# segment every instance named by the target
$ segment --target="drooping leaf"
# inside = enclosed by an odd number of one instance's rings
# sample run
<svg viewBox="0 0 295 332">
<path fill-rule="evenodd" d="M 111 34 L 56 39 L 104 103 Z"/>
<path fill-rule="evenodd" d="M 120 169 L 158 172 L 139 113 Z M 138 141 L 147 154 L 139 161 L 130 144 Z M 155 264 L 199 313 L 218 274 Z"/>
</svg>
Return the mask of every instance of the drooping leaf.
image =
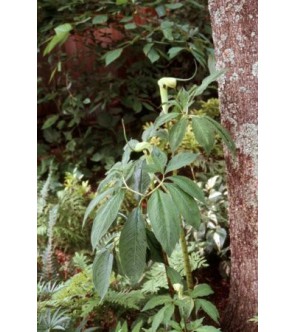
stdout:
<svg viewBox="0 0 295 332">
<path fill-rule="evenodd" d="M 171 112 L 173 113 L 162 114 L 157 118 L 156 119 L 154 123 L 154 128 L 156 129 L 160 127 L 162 125 L 174 119 L 179 116 L 180 116 L 180 114 L 176 112 Z"/>
<path fill-rule="evenodd" d="M 202 82 L 200 86 L 197 87 L 194 93 L 194 96 L 197 96 L 202 94 L 212 82 L 216 81 L 219 77 L 225 73 L 225 70 L 220 70 L 222 71 L 217 71 L 213 72 L 210 76 L 206 77 Z"/>
<path fill-rule="evenodd" d="M 201 202 L 205 204 L 205 199 L 204 194 L 201 188 L 194 182 L 190 179 L 184 176 L 180 176 L 176 175 L 178 176 L 173 176 L 166 178 L 172 181 L 181 189 L 189 195 L 195 198 Z"/>
<path fill-rule="evenodd" d="M 169 303 L 165 305 L 165 309 L 163 321 L 164 324 L 168 324 L 175 310 L 175 305 L 173 303 Z"/>
<path fill-rule="evenodd" d="M 188 224 L 192 226 L 196 229 L 200 226 L 200 222 L 201 218 L 199 209 L 195 200 L 190 196 L 173 184 L 167 183 L 168 184 L 164 184 L 171 195 L 175 205 L 178 209 L 179 213 L 182 215 L 186 222 Z"/>
<path fill-rule="evenodd" d="M 194 298 L 206 296 L 213 294 L 214 292 L 211 287 L 207 284 L 198 284 L 191 293 L 191 297 Z"/>
<path fill-rule="evenodd" d="M 107 66 L 118 58 L 119 58 L 122 53 L 123 49 L 124 48 L 121 48 L 113 50 L 107 52 L 105 55 L 105 60 L 106 66 Z"/>
<path fill-rule="evenodd" d="M 153 316 L 153 317 L 151 329 L 152 332 L 157 332 L 159 325 L 163 322 L 165 315 L 166 310 L 166 306 L 162 308 Z"/>
<path fill-rule="evenodd" d="M 82 225 L 83 228 L 84 226 L 86 221 L 90 214 L 98 204 L 99 202 L 109 195 L 114 191 L 114 188 L 110 188 L 102 192 L 92 199 L 92 201 L 91 201 L 86 209 L 83 220 Z"/>
<path fill-rule="evenodd" d="M 214 145 L 215 138 L 214 135 L 214 131 L 212 126 L 210 122 L 204 117 L 193 117 L 192 122 L 192 127 L 195 138 L 200 145 L 204 148 L 207 154 L 209 154 L 212 149 Z"/>
<path fill-rule="evenodd" d="M 98 253 L 97 254 L 93 263 L 93 281 L 95 288 L 98 293 L 98 294 L 102 299 L 105 296 L 109 287 L 110 278 L 113 264 L 113 255 L 108 249 L 104 248 Z"/>
<path fill-rule="evenodd" d="M 55 34 L 47 45 L 43 53 L 44 56 L 48 54 L 59 44 L 61 45 L 62 44 L 66 41 L 70 33 L 70 32 L 73 28 L 71 24 L 67 23 L 65 23 L 55 28 Z"/>
<path fill-rule="evenodd" d="M 182 284 L 182 277 L 179 272 L 178 272 L 174 269 L 171 267 L 169 265 L 166 269 L 166 272 L 172 284 Z"/>
<path fill-rule="evenodd" d="M 203 299 L 197 299 L 196 301 L 197 305 L 199 305 L 205 313 L 207 313 L 210 318 L 212 318 L 217 324 L 219 321 L 219 313 L 215 305 L 211 302 L 207 300 Z"/>
<path fill-rule="evenodd" d="M 186 118 L 182 118 L 172 127 L 169 133 L 169 143 L 172 151 L 173 151 L 174 153 L 181 143 L 184 137 L 188 123 L 188 119 Z"/>
<path fill-rule="evenodd" d="M 109 228 L 117 217 L 121 205 L 124 198 L 124 190 L 119 190 L 116 194 L 107 201 L 98 211 L 93 223 L 91 235 L 91 239 L 92 247 L 95 248 L 98 243 L 104 234 L 105 235 Z"/>
<path fill-rule="evenodd" d="M 148 43 L 143 47 L 143 51 L 146 56 L 147 56 L 147 55 L 151 49 L 153 47 L 154 43 Z"/>
<path fill-rule="evenodd" d="M 132 171 L 132 174 L 130 178 L 127 183 L 130 188 L 139 193 L 144 194 L 148 188 L 150 184 L 151 180 L 146 167 L 147 165 L 145 160 L 138 160 L 135 164 L 135 166 Z M 140 199 L 140 195 L 136 194 L 135 195 L 135 199 Z"/>
<path fill-rule="evenodd" d="M 156 238 L 153 232 L 148 229 L 146 229 L 147 243 L 151 256 L 152 261 L 155 262 L 164 263 L 163 256 L 161 255 L 162 249 L 161 245 L 157 239 Z"/>
<path fill-rule="evenodd" d="M 174 40 L 172 26 L 173 28 L 174 23 L 172 22 L 167 21 L 163 21 L 160 26 L 163 34 L 165 38 L 169 40 L 169 41 L 173 41 Z"/>
<path fill-rule="evenodd" d="M 235 157 L 236 151 L 236 147 L 234 142 L 231 137 L 229 133 L 226 129 L 213 119 L 207 116 L 204 117 L 212 124 L 218 135 L 222 138 L 223 141 Z"/>
<path fill-rule="evenodd" d="M 42 129 L 45 129 L 50 127 L 59 119 L 59 115 L 58 114 L 54 114 L 56 115 L 53 115 L 48 118 L 47 118 L 42 127 Z"/>
<path fill-rule="evenodd" d="M 145 45 L 143 49 L 144 54 L 147 56 L 152 63 L 156 62 L 160 57 L 160 56 L 157 50 L 153 47 L 154 45 L 154 43 L 149 43 Z"/>
<path fill-rule="evenodd" d="M 196 159 L 197 155 L 193 153 L 189 152 L 181 152 L 174 156 L 169 162 L 166 169 L 165 173 L 181 168 L 190 164 Z"/>
<path fill-rule="evenodd" d="M 146 256 L 147 242 L 144 221 L 140 208 L 136 208 L 131 212 L 125 225 L 124 226 L 120 236 L 119 245 L 119 249 L 123 271 L 130 279 L 134 283 L 136 283 L 142 275 L 144 271 L 146 264 Z"/>
<path fill-rule="evenodd" d="M 180 233 L 180 222 L 176 208 L 174 203 L 170 195 L 159 190 L 156 190 L 151 196 L 147 203 L 148 215 L 156 237 L 168 255 L 170 255 L 179 239 Z"/>
<path fill-rule="evenodd" d="M 176 56 L 182 51 L 186 48 L 180 47 L 171 47 L 168 52 L 169 59 L 173 59 Z"/>
<path fill-rule="evenodd" d="M 166 304 L 167 303 L 171 303 L 172 301 L 170 295 L 157 295 L 159 296 L 154 296 L 147 302 L 142 310 L 142 311 L 146 311 L 154 308 L 160 305 Z"/>
</svg>

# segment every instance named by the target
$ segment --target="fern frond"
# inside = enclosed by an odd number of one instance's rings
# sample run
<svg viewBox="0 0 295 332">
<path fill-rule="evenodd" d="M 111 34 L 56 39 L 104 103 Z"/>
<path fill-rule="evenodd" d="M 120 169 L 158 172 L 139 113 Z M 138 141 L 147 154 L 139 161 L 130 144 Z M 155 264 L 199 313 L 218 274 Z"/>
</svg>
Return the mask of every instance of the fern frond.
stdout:
<svg viewBox="0 0 295 332">
<path fill-rule="evenodd" d="M 157 293 L 161 288 L 168 289 L 167 279 L 164 265 L 160 263 L 154 263 L 150 269 L 146 274 L 146 277 L 147 281 L 145 281 L 142 287 L 142 292 L 145 293 Z"/>
<path fill-rule="evenodd" d="M 54 205 L 51 209 L 49 213 L 49 217 L 47 231 L 48 241 L 47 246 L 44 252 L 42 261 L 43 263 L 42 274 L 44 279 L 46 280 L 50 280 L 54 273 L 53 250 L 52 241 L 53 243 L 53 230 L 54 226 L 56 223 L 58 215 L 58 211 L 59 207 L 58 205 Z"/>
<path fill-rule="evenodd" d="M 169 259 L 169 263 L 171 266 L 173 268 L 183 276 L 185 276 L 185 272 L 184 268 L 182 252 L 178 243 L 170 258 Z M 207 267 L 208 265 L 205 258 L 204 257 L 201 253 L 197 251 L 193 251 L 189 250 L 189 255 L 190 262 L 192 270 L 201 269 L 199 268 Z M 194 247 L 194 246 L 189 246 L 189 249 L 195 248 Z"/>
<path fill-rule="evenodd" d="M 145 296 L 142 291 L 143 290 L 122 291 L 118 292 L 114 290 L 110 289 L 109 289 L 103 301 L 103 303 L 115 304 L 116 305 L 123 307 L 127 309 L 134 309 L 139 310 L 139 304 L 144 300 Z"/>
<path fill-rule="evenodd" d="M 38 198 L 37 204 L 38 214 L 41 214 L 43 211 L 47 203 L 47 199 L 52 176 L 52 169 L 50 168 L 47 179 L 46 180 L 40 192 L 40 196 Z"/>
</svg>

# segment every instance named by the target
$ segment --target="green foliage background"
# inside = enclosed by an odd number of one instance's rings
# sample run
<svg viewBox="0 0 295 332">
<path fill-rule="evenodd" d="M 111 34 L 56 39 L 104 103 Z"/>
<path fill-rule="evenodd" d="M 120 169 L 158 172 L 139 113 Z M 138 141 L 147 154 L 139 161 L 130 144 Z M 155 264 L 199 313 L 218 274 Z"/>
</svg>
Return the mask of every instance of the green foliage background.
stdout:
<svg viewBox="0 0 295 332">
<path fill-rule="evenodd" d="M 120 275 L 120 262 L 114 258 L 114 270 L 111 274 L 111 283 L 102 302 L 95 290 L 91 274 L 93 255 L 90 240 L 91 224 L 95 216 L 94 211 L 88 216 L 90 220 L 82 231 L 82 222 L 90 201 L 96 196 L 95 187 L 103 176 L 122 156 L 122 149 L 126 142 L 121 121 L 123 118 L 128 138 L 139 139 L 142 129 L 147 129 L 160 112 L 160 98 L 156 81 L 163 76 L 185 78 L 192 76 L 197 62 L 197 73 L 191 82 L 200 85 L 214 65 L 213 48 L 207 1 L 186 1 L 76 0 L 39 0 L 38 5 L 38 258 L 38 331 L 54 331 L 60 329 L 71 331 L 113 330 L 124 331 L 127 325 L 137 331 L 143 323 L 151 323 L 151 318 L 158 312 L 154 309 L 148 313 L 139 311 L 154 296 L 167 292 L 168 286 L 161 263 L 155 262 L 136 287 Z M 178 150 L 184 152 L 199 152 L 201 157 L 195 165 L 198 183 L 204 190 L 208 211 L 202 211 L 203 221 L 198 232 L 191 230 L 189 234 L 189 253 L 193 270 L 207 267 L 206 254 L 217 251 L 227 261 L 227 220 L 226 216 L 227 194 L 224 182 L 224 165 L 221 141 L 217 137 L 210 156 L 206 155 L 203 147 L 195 141 L 194 128 L 188 126 Z M 219 120 L 217 93 L 214 84 L 200 96 L 196 98 L 193 112 Z M 105 234 L 100 243 L 101 248 L 117 242 L 124 223 L 124 217 L 119 217 L 116 225 Z M 184 275 L 180 248 L 171 257 L 171 265 L 180 275 Z M 122 205 L 122 213 L 129 213 L 137 203 L 133 195 L 126 195 Z M 153 137 L 152 143 L 166 150 L 160 137 Z M 203 331 L 218 331 L 204 326 Z M 201 322 L 197 322 L 195 328 L 199 328 Z"/>
</svg>

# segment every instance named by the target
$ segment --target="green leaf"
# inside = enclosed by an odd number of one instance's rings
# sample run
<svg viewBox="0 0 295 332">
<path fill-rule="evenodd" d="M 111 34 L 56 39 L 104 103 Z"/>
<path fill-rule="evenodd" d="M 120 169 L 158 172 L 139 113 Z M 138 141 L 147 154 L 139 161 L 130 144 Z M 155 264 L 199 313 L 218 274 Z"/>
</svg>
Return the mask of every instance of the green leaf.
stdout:
<svg viewBox="0 0 295 332">
<path fill-rule="evenodd" d="M 120 5 L 127 4 L 128 0 L 116 0 L 116 5 Z"/>
<path fill-rule="evenodd" d="M 173 31 L 172 28 L 174 24 L 173 22 L 167 21 L 163 21 L 160 26 L 163 34 L 165 38 L 169 40 L 169 41 L 173 41 L 174 39 L 172 31 Z"/>
<path fill-rule="evenodd" d="M 207 154 L 209 154 L 212 149 L 214 145 L 215 138 L 214 135 L 214 131 L 212 126 L 210 122 L 204 117 L 193 117 L 192 122 L 192 127 L 195 138 L 200 145 L 204 148 Z"/>
<path fill-rule="evenodd" d="M 179 9 L 179 8 L 183 7 L 183 4 L 181 3 L 174 3 L 172 4 L 166 4 L 165 7 L 171 10 Z"/>
<path fill-rule="evenodd" d="M 216 323 L 219 323 L 219 315 L 218 311 L 216 307 L 212 302 L 202 299 L 197 299 L 197 304 L 200 305 L 200 306 L 204 312 L 208 314 Z"/>
<path fill-rule="evenodd" d="M 189 152 L 181 152 L 173 157 L 169 162 L 166 169 L 165 173 L 181 168 L 190 164 L 196 159 L 197 155 L 193 153 Z"/>
<path fill-rule="evenodd" d="M 212 74 L 216 72 L 216 60 L 214 55 L 210 54 L 209 53 L 208 60 L 208 67 L 210 74 Z"/>
<path fill-rule="evenodd" d="M 98 204 L 99 202 L 109 195 L 114 191 L 114 188 L 109 188 L 109 189 L 99 194 L 95 197 L 91 201 L 86 209 L 83 220 L 82 225 L 83 228 L 88 217 L 93 210 Z"/>
<path fill-rule="evenodd" d="M 231 136 L 227 130 L 217 122 L 213 119 L 207 116 L 204 116 L 204 118 L 206 118 L 208 122 L 210 122 L 216 131 L 218 135 L 222 138 L 223 141 L 235 157 L 236 154 L 236 147 L 234 142 L 231 137 Z"/>
<path fill-rule="evenodd" d="M 204 194 L 201 188 L 200 189 L 196 183 L 195 183 L 190 179 L 184 176 L 174 176 L 166 178 L 172 181 L 176 184 L 177 184 L 180 189 L 181 189 L 189 195 L 195 198 L 201 202 L 205 204 L 205 199 Z"/>
<path fill-rule="evenodd" d="M 165 186 L 168 190 L 171 195 L 175 205 L 177 208 L 179 212 L 183 217 L 185 219 L 186 223 L 192 226 L 196 229 L 200 226 L 200 222 L 201 218 L 199 209 L 195 200 L 190 196 L 173 184 L 165 183 Z"/>
<path fill-rule="evenodd" d="M 154 128 L 156 129 L 163 125 L 164 124 L 179 116 L 180 116 L 180 114 L 175 112 L 171 113 L 165 114 L 161 114 L 158 118 L 157 117 L 154 123 Z"/>
<path fill-rule="evenodd" d="M 50 127 L 59 119 L 59 115 L 57 114 L 55 115 L 53 115 L 47 118 L 42 127 L 42 129 L 45 129 Z"/>
<path fill-rule="evenodd" d="M 55 28 L 55 34 L 47 45 L 43 53 L 44 56 L 48 54 L 59 44 L 61 45 L 62 44 L 66 41 L 69 35 L 69 33 L 72 29 L 72 28 L 71 24 L 65 23 Z"/>
<path fill-rule="evenodd" d="M 128 332 L 128 327 L 127 322 L 126 320 L 123 324 L 121 330 L 120 328 L 120 332 Z"/>
<path fill-rule="evenodd" d="M 198 284 L 191 293 L 191 297 L 193 298 L 207 296 L 213 294 L 214 292 L 211 287 L 207 284 Z"/>
<path fill-rule="evenodd" d="M 92 20 L 92 24 L 102 24 L 106 22 L 107 22 L 108 18 L 108 16 L 106 15 L 99 15 L 95 16 Z"/>
<path fill-rule="evenodd" d="M 165 305 L 165 309 L 163 322 L 164 324 L 168 324 L 171 318 L 174 313 L 175 309 L 175 305 L 172 303 L 170 303 Z"/>
<path fill-rule="evenodd" d="M 166 14 L 166 10 L 164 6 L 162 5 L 160 5 L 155 8 L 155 9 L 158 16 L 159 17 L 161 18 L 165 16 Z"/>
<path fill-rule="evenodd" d="M 143 51 L 146 56 L 147 56 L 150 51 L 152 48 L 154 44 L 155 43 L 148 43 L 143 47 Z"/>
<path fill-rule="evenodd" d="M 147 302 L 142 310 L 142 311 L 146 311 L 154 308 L 160 305 L 166 304 L 167 303 L 171 303 L 172 301 L 172 297 L 171 299 L 170 295 L 156 295 L 158 296 L 154 296 Z"/>
<path fill-rule="evenodd" d="M 146 167 L 147 171 L 150 172 L 155 172 L 153 173 L 159 172 L 164 173 L 164 169 L 167 163 L 168 158 L 165 152 L 161 151 L 159 148 L 155 147 L 154 147 L 150 157 L 151 157 L 152 163 L 148 164 Z"/>
<path fill-rule="evenodd" d="M 202 82 L 200 86 L 197 87 L 194 93 L 194 96 L 197 96 L 202 94 L 212 82 L 216 81 L 219 77 L 225 73 L 225 70 L 221 70 L 223 71 L 217 71 L 213 72 L 210 76 L 206 77 Z"/>
<path fill-rule="evenodd" d="M 155 48 L 151 48 L 149 52 L 148 51 L 147 56 L 151 62 L 152 63 L 156 62 L 160 57 L 160 55 L 156 49 Z"/>
<path fill-rule="evenodd" d="M 200 318 L 202 319 L 199 319 L 189 323 L 188 325 L 187 323 L 187 328 L 190 330 L 194 331 L 199 327 L 201 326 L 204 319 L 205 318 Z"/>
<path fill-rule="evenodd" d="M 156 190 L 151 196 L 147 204 L 148 215 L 156 237 L 161 244 L 165 251 L 170 255 L 179 239 L 180 233 L 180 221 L 178 218 L 178 214 L 173 201 L 170 195 L 159 190 Z"/>
<path fill-rule="evenodd" d="M 186 118 L 182 118 L 172 127 L 169 133 L 169 143 L 171 148 L 174 153 L 181 143 L 184 137 L 188 123 L 188 119 Z"/>
<path fill-rule="evenodd" d="M 141 330 L 142 324 L 143 326 L 143 321 L 141 320 L 139 320 L 133 327 L 131 332 L 140 332 Z"/>
<path fill-rule="evenodd" d="M 213 239 L 219 251 L 220 250 L 221 250 L 224 244 L 227 234 L 226 230 L 222 228 L 217 228 L 213 235 Z"/>
<path fill-rule="evenodd" d="M 70 32 L 73 28 L 71 24 L 67 23 L 60 25 L 55 28 L 54 27 L 55 32 L 57 35 L 60 34 Z"/>
<path fill-rule="evenodd" d="M 147 167 L 146 160 L 138 160 L 135 164 L 131 178 L 127 181 L 128 186 L 135 191 L 144 194 L 147 190 L 151 182 L 151 180 L 147 170 Z M 140 195 L 136 194 L 134 194 L 136 199 L 140 199 Z"/>
<path fill-rule="evenodd" d="M 161 254 L 162 250 L 161 244 L 159 242 L 156 238 L 153 232 L 147 229 L 146 228 L 147 241 L 148 247 L 150 251 L 151 256 L 151 260 L 154 262 L 165 263 Z"/>
<path fill-rule="evenodd" d="M 92 247 L 95 248 L 98 243 L 104 234 L 105 235 L 109 228 L 117 217 L 121 205 L 124 198 L 124 192 L 125 191 L 121 190 L 109 199 L 107 203 L 100 207 L 95 218 L 93 223 L 91 235 L 91 239 Z"/>
<path fill-rule="evenodd" d="M 185 298 L 179 299 L 176 302 L 176 303 L 178 306 L 182 317 L 183 317 L 186 319 L 188 319 L 191 314 L 191 313 L 194 308 L 194 302 L 192 298 L 187 296 L 183 297 Z"/>
<path fill-rule="evenodd" d="M 185 48 L 181 47 L 171 47 L 168 52 L 169 59 L 173 59 L 176 56 L 183 50 L 185 50 Z"/>
<path fill-rule="evenodd" d="M 136 28 L 137 27 L 135 23 L 128 23 L 124 25 L 124 26 L 126 30 L 131 30 Z"/>
<path fill-rule="evenodd" d="M 196 332 L 219 332 L 221 331 L 218 327 L 218 329 L 212 326 L 210 326 L 204 325 L 204 326 L 197 328 Z"/>
<path fill-rule="evenodd" d="M 143 47 L 143 51 L 145 55 L 149 58 L 152 63 L 156 62 L 160 57 L 160 56 L 156 49 L 153 48 L 154 44 L 155 43 L 148 43 Z"/>
<path fill-rule="evenodd" d="M 96 290 L 101 298 L 102 300 L 106 294 L 109 287 L 110 278 L 112 270 L 113 260 L 113 255 L 109 250 L 104 248 L 96 255 L 93 265 L 93 282 Z"/>
<path fill-rule="evenodd" d="M 112 50 L 106 53 L 105 56 L 105 60 L 106 66 L 107 66 L 118 58 L 119 58 L 122 53 L 123 49 L 124 48 L 120 48 L 118 49 Z"/>
<path fill-rule="evenodd" d="M 179 272 L 176 271 L 176 270 L 169 266 L 167 266 L 166 271 L 167 274 L 172 284 L 182 284 L 182 277 Z"/>
<path fill-rule="evenodd" d="M 125 225 L 124 226 L 120 236 L 119 245 L 119 249 L 122 267 L 124 272 L 130 279 L 132 283 L 136 283 L 139 280 L 143 273 L 146 265 L 146 255 L 147 243 L 144 220 L 140 208 L 136 208 L 131 212 Z"/>
<path fill-rule="evenodd" d="M 157 332 L 157 330 L 159 326 L 163 321 L 165 316 L 166 308 L 167 307 L 163 307 L 153 316 L 151 330 L 153 332 Z"/>
</svg>

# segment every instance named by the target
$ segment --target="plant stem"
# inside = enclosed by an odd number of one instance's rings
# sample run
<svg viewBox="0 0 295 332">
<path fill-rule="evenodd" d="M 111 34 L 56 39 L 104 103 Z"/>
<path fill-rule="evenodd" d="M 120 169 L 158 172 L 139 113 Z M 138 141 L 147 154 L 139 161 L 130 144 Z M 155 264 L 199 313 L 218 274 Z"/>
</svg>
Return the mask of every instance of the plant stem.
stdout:
<svg viewBox="0 0 295 332">
<path fill-rule="evenodd" d="M 194 284 L 192 274 L 191 267 L 189 259 L 188 249 L 187 244 L 185 237 L 185 233 L 183 225 L 181 225 L 180 237 L 180 241 L 182 250 L 184 265 L 185 272 L 186 276 L 187 287 L 192 290 L 194 288 Z"/>
<path fill-rule="evenodd" d="M 162 255 L 164 263 L 166 276 L 169 289 L 169 293 L 172 299 L 174 298 L 174 294 L 175 292 L 171 281 L 169 277 L 168 278 L 167 268 L 169 267 L 169 263 L 167 255 L 164 251 L 162 251 Z M 174 312 L 175 320 L 178 323 L 180 323 L 181 319 L 179 308 L 176 305 L 175 308 Z"/>
</svg>

